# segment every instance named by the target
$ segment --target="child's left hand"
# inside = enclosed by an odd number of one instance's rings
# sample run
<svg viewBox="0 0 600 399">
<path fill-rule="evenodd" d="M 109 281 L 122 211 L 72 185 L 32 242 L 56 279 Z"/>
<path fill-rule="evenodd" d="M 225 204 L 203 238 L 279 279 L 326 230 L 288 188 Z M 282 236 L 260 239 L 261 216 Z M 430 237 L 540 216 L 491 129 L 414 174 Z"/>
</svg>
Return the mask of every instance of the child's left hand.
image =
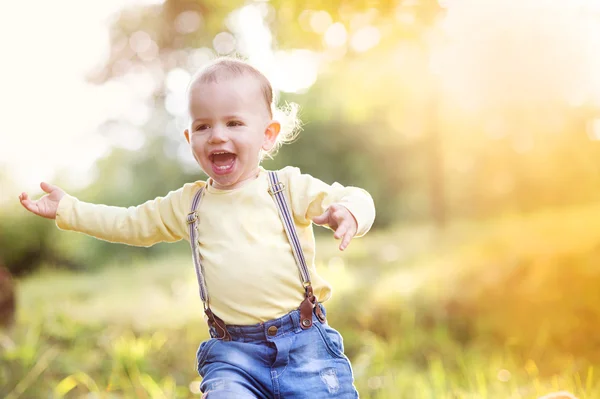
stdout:
<svg viewBox="0 0 600 399">
<path fill-rule="evenodd" d="M 323 214 L 313 218 L 313 223 L 320 225 L 327 225 L 334 231 L 334 238 L 338 239 L 342 238 L 342 242 L 338 248 L 343 251 L 348 245 L 353 237 L 356 235 L 358 227 L 357 222 L 353 215 L 345 206 L 334 204 L 327 208 L 327 209 Z"/>
</svg>

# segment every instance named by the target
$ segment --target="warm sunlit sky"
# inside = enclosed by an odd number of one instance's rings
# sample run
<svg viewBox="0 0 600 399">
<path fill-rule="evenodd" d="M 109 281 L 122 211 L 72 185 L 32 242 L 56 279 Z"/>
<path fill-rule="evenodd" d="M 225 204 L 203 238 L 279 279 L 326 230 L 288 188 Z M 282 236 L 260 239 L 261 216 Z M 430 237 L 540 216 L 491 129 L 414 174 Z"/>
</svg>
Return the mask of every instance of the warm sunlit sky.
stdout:
<svg viewBox="0 0 600 399">
<path fill-rule="evenodd" d="M 107 144 L 92 131 L 111 111 L 111 105 L 116 101 L 117 93 L 113 90 L 86 84 L 84 74 L 99 63 L 108 53 L 108 20 L 113 13 L 128 4 L 148 3 L 152 0 L 58 0 L 50 2 L 43 0 L 33 0 L 25 2 L 0 2 L 0 48 L 2 52 L 0 83 L 2 90 L 0 136 L 0 168 L 8 169 L 10 177 L 24 190 L 34 190 L 40 180 L 52 178 L 57 169 L 77 163 L 78 168 L 69 173 L 71 179 L 77 182 L 97 156 L 107 150 Z"/>
<path fill-rule="evenodd" d="M 106 138 L 94 132 L 98 125 L 108 117 L 125 113 L 140 120 L 138 124 L 142 125 L 149 111 L 138 104 L 143 103 L 148 82 L 141 76 L 138 83 L 114 84 L 98 87 L 85 82 L 85 73 L 98 66 L 109 51 L 108 32 L 110 17 L 124 6 L 142 3 L 155 3 L 161 0 L 60 0 L 52 2 L 35 0 L 26 2 L 0 2 L 0 47 L 3 59 L 0 76 L 0 86 L 2 90 L 2 122 L 0 126 L 0 170 L 6 171 L 19 190 L 36 191 L 41 180 L 51 180 L 58 171 L 68 167 L 67 173 L 60 174 L 71 185 L 90 183 L 89 168 L 97 158 L 108 150 L 110 145 Z M 231 15 L 233 32 L 238 41 L 259 67 L 267 65 L 273 57 L 277 58 L 285 74 L 271 75 L 274 87 L 292 91 L 310 86 L 316 80 L 316 61 L 310 53 L 302 50 L 283 53 L 273 53 L 271 36 L 256 8 L 246 7 Z M 167 105 L 175 116 L 182 109 L 183 92 L 190 74 L 182 70 L 173 70 L 166 76 L 167 86 L 172 92 Z M 225 32 L 215 38 L 214 47 L 229 46 L 234 37 Z M 137 146 L 134 137 L 128 145 Z"/>
<path fill-rule="evenodd" d="M 84 82 L 84 74 L 106 58 L 108 50 L 108 28 L 111 15 L 126 5 L 161 2 L 159 0 L 33 0 L 25 2 L 0 2 L 0 50 L 2 55 L 0 86 L 2 92 L 0 134 L 0 171 L 7 171 L 18 191 L 39 191 L 37 186 L 40 180 L 52 180 L 58 170 L 68 168 L 61 176 L 70 184 L 84 184 L 90 181 L 89 166 L 110 148 L 108 139 L 93 132 L 106 117 L 122 116 L 133 118 L 142 127 L 149 111 L 143 105 L 149 86 L 142 76 L 131 85 L 113 84 L 97 87 Z M 515 101 L 514 90 L 507 90 L 506 81 L 527 95 L 520 99 L 525 103 L 544 101 L 551 95 L 570 98 L 574 104 L 591 99 L 600 102 L 600 28 L 600 0 L 574 0 L 570 3 L 547 0 L 502 1 L 498 0 L 442 0 L 449 12 L 439 27 L 444 36 L 431 62 L 449 94 L 477 107 L 488 101 Z M 262 21 L 260 4 L 238 10 L 231 15 L 230 33 L 222 32 L 215 37 L 212 49 L 196 49 L 198 55 L 234 45 L 243 49 L 253 63 L 266 72 L 277 90 L 298 91 L 313 85 L 323 55 L 303 50 L 273 51 L 271 34 Z M 381 34 L 376 27 L 367 25 L 352 32 L 323 11 L 307 11 L 299 17 L 311 30 L 321 33 L 326 49 L 343 49 L 347 43 L 351 51 L 362 52 L 378 44 Z M 176 116 L 183 108 L 183 91 L 190 74 L 180 69 L 166 73 L 167 110 Z M 130 131 L 128 147 L 139 145 L 139 140 Z M 404 14 L 398 14 L 398 21 L 402 23 Z"/>
</svg>

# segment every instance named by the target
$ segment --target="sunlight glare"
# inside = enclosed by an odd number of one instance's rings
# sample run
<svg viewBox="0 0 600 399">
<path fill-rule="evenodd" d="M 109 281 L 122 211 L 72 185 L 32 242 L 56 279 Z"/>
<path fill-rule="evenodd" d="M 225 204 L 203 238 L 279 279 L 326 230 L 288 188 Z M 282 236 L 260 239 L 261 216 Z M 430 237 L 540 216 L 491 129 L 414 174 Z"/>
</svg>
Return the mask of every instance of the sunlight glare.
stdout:
<svg viewBox="0 0 600 399">
<path fill-rule="evenodd" d="M 581 9 L 577 3 L 557 2 L 546 0 L 526 0 L 518 4 L 496 0 L 463 0 L 449 5 L 447 14 L 440 26 L 445 34 L 445 43 L 434 46 L 435 68 L 441 74 L 443 86 L 450 96 L 464 105 L 469 104 L 481 107 L 508 107 L 521 106 L 530 107 L 554 101 L 570 100 L 579 103 L 599 96 L 600 88 L 600 79 L 597 72 L 600 66 L 600 19 Z"/>
<path fill-rule="evenodd" d="M 165 84 L 167 89 L 172 92 L 177 93 L 181 93 L 185 92 L 191 78 L 190 73 L 183 69 L 179 68 L 175 68 L 167 73 Z"/>
<path fill-rule="evenodd" d="M 112 124 L 103 129 L 103 135 L 109 139 L 110 143 L 124 149 L 135 151 L 141 149 L 145 142 L 145 134 L 139 129 L 121 124 Z M 146 116 L 150 112 L 146 110 L 140 112 L 146 112 Z"/>
<path fill-rule="evenodd" d="M 588 122 L 587 130 L 589 138 L 592 140 L 596 141 L 600 140 L 600 118 Z"/>
<path fill-rule="evenodd" d="M 345 26 L 341 23 L 337 22 L 330 26 L 326 31 L 323 38 L 325 43 L 328 47 L 340 47 L 345 45 L 347 38 L 347 32 Z"/>
<path fill-rule="evenodd" d="M 322 10 L 312 13 L 310 17 L 310 25 L 313 31 L 321 34 L 325 32 L 333 22 L 331 16 L 327 11 Z"/>
<path fill-rule="evenodd" d="M 162 74 L 157 74 L 156 72 L 142 66 L 135 67 L 131 74 L 125 77 L 128 88 L 135 93 L 135 97 L 144 100 L 154 94 L 154 93 L 161 85 Z"/>
<path fill-rule="evenodd" d="M 397 7 L 395 12 L 396 20 L 400 23 L 406 25 L 411 25 L 415 23 L 416 22 L 416 18 L 414 13 L 406 4 L 402 4 Z"/>
<path fill-rule="evenodd" d="M 381 39 L 381 35 L 379 29 L 375 27 L 371 26 L 367 26 L 360 29 L 353 34 L 350 42 L 351 46 L 355 51 L 359 52 L 363 52 L 368 50 L 377 45 Z"/>
<path fill-rule="evenodd" d="M 174 116 L 185 116 L 187 113 L 187 99 L 185 93 L 181 92 L 170 92 L 166 95 L 165 102 L 165 107 L 168 113 Z"/>
<path fill-rule="evenodd" d="M 232 12 L 227 20 L 227 24 L 229 28 L 235 35 L 237 42 L 237 50 L 248 57 L 251 63 L 256 66 L 261 70 L 267 67 L 273 57 L 272 46 L 273 41 L 271 32 L 265 22 L 265 17 L 268 12 L 269 4 L 255 4 L 246 6 Z"/>
<path fill-rule="evenodd" d="M 314 52 L 307 50 L 291 50 L 274 52 L 272 48 L 273 41 L 271 32 L 266 24 L 265 19 L 269 12 L 270 5 L 261 3 L 245 6 L 231 13 L 227 21 L 228 28 L 235 34 L 238 51 L 247 56 L 250 63 L 264 73 L 270 80 L 275 91 L 294 92 L 301 92 L 313 85 L 317 78 L 319 59 Z"/>
<path fill-rule="evenodd" d="M 309 50 L 293 50 L 291 51 L 278 51 L 275 55 L 274 65 L 267 73 L 272 82 L 274 89 L 286 92 L 301 92 L 309 88 L 316 82 L 318 72 L 319 60 L 316 54 Z"/>
<path fill-rule="evenodd" d="M 84 79 L 89 72 L 105 62 L 110 54 L 108 24 L 118 10 L 134 4 L 157 4 L 163 1 L 149 0 L 96 0 L 83 2 L 75 0 L 58 0 L 54 2 L 35 0 L 27 3 L 20 2 L 0 3 L 0 45 L 4 51 L 3 72 L 0 76 L 0 85 L 5 99 L 11 98 L 10 112 L 3 116 L 2 131 L 12 133 L 0 135 L 0 159 L 6 172 L 19 190 L 36 191 L 41 180 L 53 180 L 58 170 L 69 170 L 62 174 L 62 181 L 73 186 L 85 186 L 93 177 L 91 171 L 96 160 L 108 152 L 111 144 L 109 139 L 98 134 L 96 130 L 106 119 L 131 112 L 131 104 L 138 99 L 131 93 L 132 89 L 124 82 L 99 86 L 87 83 Z M 44 129 L 27 129 L 36 124 L 43 124 Z M 123 71 L 129 71 L 130 65 L 122 64 Z M 28 134 L 18 134 L 26 129 Z M 20 35 L 15 39 L 14 32 Z"/>
</svg>

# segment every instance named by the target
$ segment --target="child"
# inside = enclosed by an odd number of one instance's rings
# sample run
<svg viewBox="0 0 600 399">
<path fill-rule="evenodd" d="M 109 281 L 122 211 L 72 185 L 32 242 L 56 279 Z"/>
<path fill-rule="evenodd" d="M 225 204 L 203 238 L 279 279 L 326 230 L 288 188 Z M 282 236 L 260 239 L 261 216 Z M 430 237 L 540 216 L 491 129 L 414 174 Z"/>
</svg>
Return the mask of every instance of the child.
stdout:
<svg viewBox="0 0 600 399">
<path fill-rule="evenodd" d="M 280 144 L 290 140 L 294 132 L 275 120 L 271 85 L 264 75 L 243 61 L 221 58 L 201 70 L 191 81 L 188 92 L 190 123 L 184 134 L 199 165 L 209 177 L 206 182 L 198 181 L 136 207 L 124 208 L 84 203 L 68 195 L 58 187 L 42 182 L 41 187 L 48 195 L 32 202 L 24 192 L 19 198 L 24 207 L 35 214 L 55 220 L 60 229 L 78 231 L 108 241 L 140 246 L 149 246 L 162 241 L 172 242 L 185 239 L 190 241 L 203 304 L 211 338 L 201 344 L 197 353 L 198 372 L 203 378 L 200 389 L 210 398 L 357 398 L 351 367 L 344 353 L 341 335 L 327 324 L 322 303 L 330 297 L 331 287 L 316 271 L 314 261 L 315 245 L 312 222 L 334 229 L 334 238 L 341 239 L 340 250 L 344 250 L 354 236 L 363 236 L 370 228 L 375 218 L 374 204 L 368 193 L 358 188 L 328 185 L 291 167 L 270 173 L 259 166 L 261 159 L 275 151 Z"/>
</svg>

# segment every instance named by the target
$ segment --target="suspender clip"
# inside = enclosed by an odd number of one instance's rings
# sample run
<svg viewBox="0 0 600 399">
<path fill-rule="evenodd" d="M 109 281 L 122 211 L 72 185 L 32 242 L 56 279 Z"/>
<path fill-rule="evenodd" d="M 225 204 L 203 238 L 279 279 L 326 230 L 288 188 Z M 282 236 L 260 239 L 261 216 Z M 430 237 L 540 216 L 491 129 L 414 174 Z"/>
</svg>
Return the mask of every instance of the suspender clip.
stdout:
<svg viewBox="0 0 600 399">
<path fill-rule="evenodd" d="M 276 184 L 270 186 L 268 190 L 268 191 L 272 196 L 281 192 L 285 189 L 285 185 L 281 182 L 277 182 Z"/>
<path fill-rule="evenodd" d="M 194 223 L 198 220 L 198 216 L 196 211 L 191 211 L 193 212 L 188 213 L 187 218 L 187 224 L 190 225 Z"/>
</svg>

